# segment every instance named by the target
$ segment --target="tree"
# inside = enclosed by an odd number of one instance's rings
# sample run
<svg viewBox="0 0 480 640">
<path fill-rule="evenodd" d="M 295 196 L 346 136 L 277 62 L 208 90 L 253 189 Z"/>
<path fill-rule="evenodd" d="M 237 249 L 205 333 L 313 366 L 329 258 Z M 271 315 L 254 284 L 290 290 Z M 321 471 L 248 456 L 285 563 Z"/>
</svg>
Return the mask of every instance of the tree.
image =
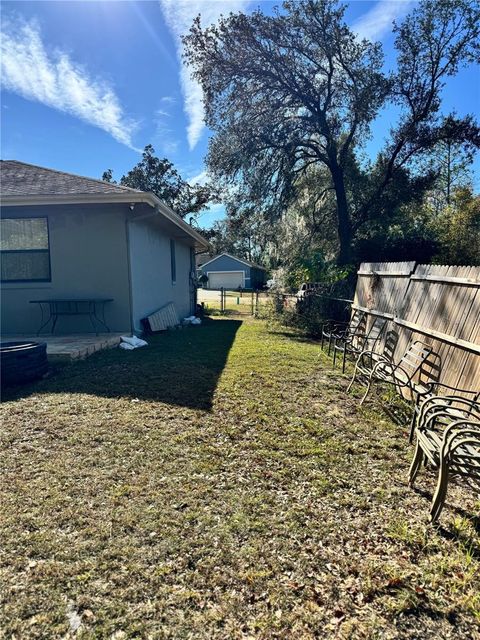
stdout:
<svg viewBox="0 0 480 640">
<path fill-rule="evenodd" d="M 207 208 L 210 203 L 218 201 L 218 191 L 211 185 L 191 185 L 183 179 L 170 161 L 166 158 L 160 159 L 154 155 L 155 151 L 152 145 L 146 145 L 142 155 L 142 160 L 120 179 L 120 185 L 154 193 L 164 202 L 183 218 L 189 215 L 194 215 Z M 112 178 L 112 170 L 109 169 L 103 173 L 102 180 L 109 182 L 114 182 Z"/>
<path fill-rule="evenodd" d="M 226 252 L 249 261 L 265 264 L 268 260 L 268 254 L 267 249 L 273 229 L 267 225 L 260 212 L 253 212 L 247 208 L 236 211 L 229 210 L 227 205 L 227 215 L 225 219 L 214 223 L 210 242 L 216 254 Z"/>
<path fill-rule="evenodd" d="M 382 72 L 383 56 L 381 44 L 358 39 L 344 22 L 344 6 L 333 0 L 286 0 L 282 10 L 266 16 L 259 9 L 250 15 L 234 14 L 221 18 L 218 24 L 203 29 L 198 16 L 184 42 L 186 59 L 203 89 L 206 123 L 215 134 L 210 142 L 207 162 L 214 175 L 228 183 L 241 182 L 250 199 L 261 203 L 274 215 L 279 215 L 296 197 L 299 178 L 312 166 L 322 167 L 328 172 L 329 184 L 335 195 L 335 219 L 338 238 L 338 264 L 351 262 L 354 237 L 367 222 L 387 211 L 387 194 L 399 173 L 414 181 L 414 161 L 447 137 L 446 124 L 440 114 L 441 91 L 447 77 L 455 74 L 460 66 L 479 59 L 480 12 L 477 3 L 466 0 L 423 0 L 401 24 L 394 27 L 398 55 L 396 74 Z M 356 184 L 350 169 L 380 110 L 392 102 L 401 109 L 400 121 L 392 128 L 390 140 L 374 163 L 363 162 L 362 179 Z M 479 144 L 478 129 L 472 118 L 457 119 L 451 116 L 447 135 L 458 143 Z"/>
<path fill-rule="evenodd" d="M 435 262 L 458 265 L 467 265 L 480 266 L 480 196 L 475 196 L 469 187 L 460 187 L 452 191 L 450 205 L 433 221 L 433 233 L 437 236 L 441 247 Z"/>
<path fill-rule="evenodd" d="M 435 175 L 435 181 L 428 195 L 428 199 L 433 205 L 435 215 L 441 214 L 452 202 L 452 195 L 455 189 L 471 187 L 473 182 L 472 177 L 471 166 L 474 160 L 476 149 L 474 145 L 457 142 L 455 138 L 456 129 L 455 120 L 450 126 L 450 118 L 447 118 L 445 124 L 446 139 L 440 141 L 435 147 L 426 162 L 426 170 Z M 452 129 L 452 135 L 448 134 Z"/>
</svg>

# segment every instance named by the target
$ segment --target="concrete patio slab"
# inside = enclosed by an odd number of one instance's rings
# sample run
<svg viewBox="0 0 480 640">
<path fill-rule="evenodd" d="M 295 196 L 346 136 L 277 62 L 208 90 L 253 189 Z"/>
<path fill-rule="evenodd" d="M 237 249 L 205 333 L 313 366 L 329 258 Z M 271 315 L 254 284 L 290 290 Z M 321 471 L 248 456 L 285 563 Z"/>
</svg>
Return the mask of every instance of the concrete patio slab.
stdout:
<svg viewBox="0 0 480 640">
<path fill-rule="evenodd" d="M 89 334 L 55 335 L 44 335 L 31 337 L 31 335 L 2 335 L 2 341 L 24 341 L 43 342 L 47 344 L 47 355 L 50 360 L 55 359 L 71 359 L 69 360 L 83 359 L 96 352 L 104 349 L 116 347 L 120 342 L 120 337 L 124 334 L 116 333 L 106 333 L 97 335 Z"/>
</svg>

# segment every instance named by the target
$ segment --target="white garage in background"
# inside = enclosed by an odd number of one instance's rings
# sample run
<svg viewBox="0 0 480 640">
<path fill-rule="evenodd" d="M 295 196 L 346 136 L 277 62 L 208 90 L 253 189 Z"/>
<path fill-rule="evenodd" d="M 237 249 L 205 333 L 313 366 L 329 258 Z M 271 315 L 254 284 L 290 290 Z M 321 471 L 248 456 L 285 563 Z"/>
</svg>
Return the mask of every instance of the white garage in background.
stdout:
<svg viewBox="0 0 480 640">
<path fill-rule="evenodd" d="M 224 253 L 215 257 L 200 265 L 198 269 L 198 275 L 205 275 L 209 278 L 205 288 L 212 289 L 219 289 L 223 288 L 233 290 L 241 289 L 254 290 L 261 289 L 266 281 L 266 271 L 264 267 L 226 253 Z"/>
<path fill-rule="evenodd" d="M 245 288 L 245 279 L 243 271 L 215 272 L 209 272 L 207 269 L 207 275 L 209 279 L 209 288 L 214 289 L 221 289 L 219 288 L 232 289 Z"/>
</svg>

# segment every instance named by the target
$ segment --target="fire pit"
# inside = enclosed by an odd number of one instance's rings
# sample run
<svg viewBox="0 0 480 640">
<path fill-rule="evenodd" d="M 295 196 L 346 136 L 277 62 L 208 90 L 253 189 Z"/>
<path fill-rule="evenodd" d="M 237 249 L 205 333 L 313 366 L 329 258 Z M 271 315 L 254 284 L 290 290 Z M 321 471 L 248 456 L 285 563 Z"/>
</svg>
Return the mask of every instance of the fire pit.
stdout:
<svg viewBox="0 0 480 640">
<path fill-rule="evenodd" d="M 26 342 L 16 342 L 0 342 L 1 381 L 2 385 L 20 384 L 26 382 L 42 377 L 48 370 L 48 365 L 46 349 L 46 343 Z"/>
</svg>

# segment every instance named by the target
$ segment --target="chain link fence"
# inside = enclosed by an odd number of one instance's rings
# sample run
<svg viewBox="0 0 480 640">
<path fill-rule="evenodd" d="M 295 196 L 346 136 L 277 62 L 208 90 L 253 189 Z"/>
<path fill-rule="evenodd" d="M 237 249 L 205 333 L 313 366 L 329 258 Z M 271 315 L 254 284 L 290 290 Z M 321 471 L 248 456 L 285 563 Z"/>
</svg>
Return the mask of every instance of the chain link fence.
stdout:
<svg viewBox="0 0 480 640">
<path fill-rule="evenodd" d="M 207 314 L 220 315 L 233 315 L 263 317 L 273 317 L 290 325 L 297 326 L 306 330 L 314 336 L 319 330 L 323 322 L 328 319 L 341 321 L 348 320 L 353 299 L 328 295 L 311 291 L 305 295 L 301 296 L 270 291 L 251 291 L 219 289 L 221 290 L 199 289 L 197 295 L 199 304 L 203 306 Z"/>
</svg>

